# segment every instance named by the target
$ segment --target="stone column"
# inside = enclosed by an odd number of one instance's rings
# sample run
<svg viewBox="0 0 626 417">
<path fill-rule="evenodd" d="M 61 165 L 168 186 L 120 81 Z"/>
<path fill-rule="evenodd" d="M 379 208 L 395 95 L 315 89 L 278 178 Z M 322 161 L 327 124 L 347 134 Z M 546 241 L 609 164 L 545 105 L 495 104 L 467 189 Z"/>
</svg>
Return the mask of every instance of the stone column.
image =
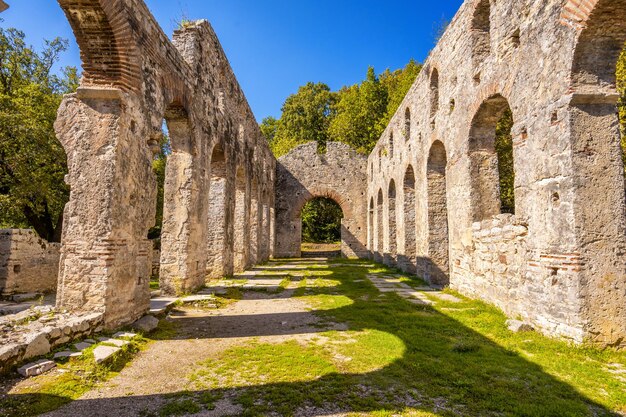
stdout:
<svg viewBox="0 0 626 417">
<path fill-rule="evenodd" d="M 155 218 L 156 182 L 151 165 L 151 153 L 146 143 L 149 132 L 142 120 L 135 98 L 116 89 L 83 88 L 75 94 L 66 96 L 59 109 L 55 130 L 68 155 L 68 182 L 71 188 L 71 197 L 65 208 L 57 302 L 57 307 L 76 312 L 103 312 L 106 328 L 112 328 L 134 321 L 147 311 L 149 306 L 149 280 L 151 269 L 151 242 L 147 240 L 147 233 Z"/>
</svg>

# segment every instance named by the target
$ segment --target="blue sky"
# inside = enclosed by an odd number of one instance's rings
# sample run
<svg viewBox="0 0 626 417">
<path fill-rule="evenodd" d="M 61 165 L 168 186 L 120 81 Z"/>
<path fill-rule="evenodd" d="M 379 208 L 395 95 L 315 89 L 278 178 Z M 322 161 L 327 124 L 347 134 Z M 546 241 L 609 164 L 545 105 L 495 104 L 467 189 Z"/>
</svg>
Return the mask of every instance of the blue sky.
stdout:
<svg viewBox="0 0 626 417">
<path fill-rule="evenodd" d="M 296 91 L 299 86 L 309 81 L 327 83 L 333 90 L 358 82 L 364 78 L 367 67 L 372 64 L 378 73 L 387 68 L 396 69 L 404 66 L 410 58 L 423 62 L 433 45 L 434 33 L 439 22 L 453 17 L 463 0 L 439 0 L 435 2 L 404 0 L 389 2 L 366 0 L 266 0 L 145 0 L 166 34 L 171 35 L 181 15 L 193 20 L 203 18 L 210 21 L 218 35 L 238 79 L 258 120 L 270 115 L 278 117 L 285 98 Z M 44 38 L 50 39 L 59 36 L 69 39 L 71 44 L 70 50 L 64 54 L 62 64 L 80 66 L 79 53 L 70 28 L 58 4 L 53 0 L 7 0 L 11 7 L 2 16 L 2 27 L 15 27 L 25 32 L 29 43 L 40 48 Z"/>
</svg>

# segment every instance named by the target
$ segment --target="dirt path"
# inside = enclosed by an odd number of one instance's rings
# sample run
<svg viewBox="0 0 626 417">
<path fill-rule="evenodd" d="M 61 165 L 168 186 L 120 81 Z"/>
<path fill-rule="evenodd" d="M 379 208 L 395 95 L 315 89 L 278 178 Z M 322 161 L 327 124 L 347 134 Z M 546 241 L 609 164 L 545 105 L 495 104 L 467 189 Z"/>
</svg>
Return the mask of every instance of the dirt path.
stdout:
<svg viewBox="0 0 626 417">
<path fill-rule="evenodd" d="M 291 298 L 294 290 L 287 290 L 277 294 L 246 290 L 243 299 L 221 310 L 195 310 L 187 309 L 174 311 L 169 318 L 175 325 L 176 335 L 169 340 L 160 340 L 153 342 L 143 351 L 117 376 L 103 384 L 100 388 L 89 392 L 79 399 L 58 410 L 44 415 L 50 417 L 58 417 L 158 415 L 158 411 L 167 401 L 167 394 L 178 393 L 190 388 L 188 376 L 200 362 L 216 357 L 225 350 L 236 345 L 244 345 L 255 339 L 261 342 L 277 343 L 289 340 L 305 340 L 321 330 L 314 326 L 317 321 L 304 302 Z M 216 409 L 201 415 L 213 416 L 238 414 L 238 409 L 227 400 L 217 402 Z"/>
</svg>

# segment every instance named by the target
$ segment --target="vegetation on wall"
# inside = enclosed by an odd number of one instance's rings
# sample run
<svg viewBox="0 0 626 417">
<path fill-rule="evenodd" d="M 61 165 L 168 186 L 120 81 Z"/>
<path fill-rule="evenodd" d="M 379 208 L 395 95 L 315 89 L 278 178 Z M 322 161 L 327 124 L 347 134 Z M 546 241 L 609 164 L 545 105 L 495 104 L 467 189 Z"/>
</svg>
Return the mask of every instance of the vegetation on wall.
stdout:
<svg viewBox="0 0 626 417">
<path fill-rule="evenodd" d="M 513 121 L 512 112 L 508 109 L 496 124 L 496 134 L 495 147 L 498 157 L 498 167 L 500 192 L 501 212 L 514 214 L 515 207 L 514 190 L 514 184 L 515 174 L 514 169 L 513 146 L 512 135 L 511 130 L 513 126 Z"/>
<path fill-rule="evenodd" d="M 68 46 L 68 41 L 58 38 L 46 42 L 43 50 L 39 53 L 25 43 L 25 34 L 17 29 L 0 29 L 0 228 L 11 227 L 32 228 L 42 237 L 50 241 L 59 242 L 61 236 L 63 209 L 69 198 L 69 188 L 63 180 L 67 172 L 67 159 L 63 148 L 56 137 L 53 126 L 63 94 L 74 91 L 80 81 L 75 67 L 64 68 L 60 74 L 55 74 L 52 69 Z"/>
</svg>

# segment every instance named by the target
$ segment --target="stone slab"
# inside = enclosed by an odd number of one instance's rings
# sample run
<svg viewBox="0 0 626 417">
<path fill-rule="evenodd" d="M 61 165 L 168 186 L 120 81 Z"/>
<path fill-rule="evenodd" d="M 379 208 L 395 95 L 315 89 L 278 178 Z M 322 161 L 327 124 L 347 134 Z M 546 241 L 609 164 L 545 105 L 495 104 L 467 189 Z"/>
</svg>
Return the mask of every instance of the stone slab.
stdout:
<svg viewBox="0 0 626 417">
<path fill-rule="evenodd" d="M 95 348 L 93 352 L 95 361 L 99 364 L 108 360 L 114 355 L 121 350 L 119 347 L 113 346 L 100 345 Z"/>
<path fill-rule="evenodd" d="M 41 360 L 27 364 L 17 369 L 19 374 L 25 377 L 30 377 L 40 375 L 56 367 L 56 363 L 50 360 L 41 359 Z"/>
</svg>

